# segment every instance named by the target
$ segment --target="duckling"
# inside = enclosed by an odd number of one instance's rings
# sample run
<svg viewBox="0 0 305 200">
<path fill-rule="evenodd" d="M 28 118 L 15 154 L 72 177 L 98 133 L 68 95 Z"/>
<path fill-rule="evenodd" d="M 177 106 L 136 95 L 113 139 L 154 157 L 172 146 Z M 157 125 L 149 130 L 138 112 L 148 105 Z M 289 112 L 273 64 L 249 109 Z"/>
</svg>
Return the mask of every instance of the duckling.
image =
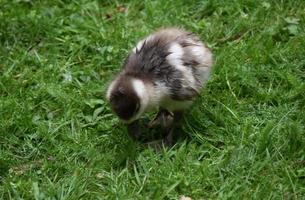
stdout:
<svg viewBox="0 0 305 200">
<path fill-rule="evenodd" d="M 174 130 L 182 117 L 183 113 L 192 103 L 206 83 L 209 77 L 213 62 L 212 54 L 209 48 L 194 34 L 179 28 L 165 28 L 159 30 L 143 39 L 139 41 L 127 57 L 124 62 L 122 69 L 108 87 L 106 97 L 113 111 L 127 126 L 128 134 L 134 139 L 139 139 L 140 135 L 139 120 L 143 113 L 158 109 L 159 111 L 154 119 L 149 124 L 149 128 L 161 124 L 165 132 L 164 140 L 165 144 L 172 145 L 176 136 Z"/>
</svg>

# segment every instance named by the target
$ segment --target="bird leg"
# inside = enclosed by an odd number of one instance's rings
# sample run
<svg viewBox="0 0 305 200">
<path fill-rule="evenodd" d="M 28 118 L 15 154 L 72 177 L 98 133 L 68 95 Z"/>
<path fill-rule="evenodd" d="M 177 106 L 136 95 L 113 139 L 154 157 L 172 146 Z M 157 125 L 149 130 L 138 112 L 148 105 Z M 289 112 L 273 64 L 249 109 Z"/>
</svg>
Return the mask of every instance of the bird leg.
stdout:
<svg viewBox="0 0 305 200">
<path fill-rule="evenodd" d="M 178 129 L 177 128 L 183 116 L 183 112 L 179 111 L 172 113 L 164 109 L 160 109 L 160 110 L 156 116 L 148 125 L 149 129 L 157 126 L 160 125 L 165 136 L 164 136 L 163 140 L 152 141 L 146 144 L 153 148 L 157 150 L 160 150 L 163 144 L 169 147 L 173 146 L 173 145 L 178 138 L 180 134 L 180 130 Z"/>
<path fill-rule="evenodd" d="M 159 126 L 163 127 L 162 128 L 162 129 L 166 129 L 172 124 L 173 120 L 173 114 L 170 112 L 162 108 L 161 108 L 157 114 L 148 124 L 148 128 L 153 128 Z"/>
<path fill-rule="evenodd" d="M 164 143 L 168 146 L 170 147 L 173 146 L 174 142 L 177 140 L 180 135 L 180 130 L 177 129 L 177 127 L 180 123 L 183 117 L 183 112 L 179 111 L 175 111 L 177 112 L 174 112 L 173 121 L 169 127 L 168 127 L 166 131 L 166 135 L 164 139 Z"/>
<path fill-rule="evenodd" d="M 127 127 L 128 135 L 134 140 L 139 140 L 139 138 L 141 134 L 139 120 L 137 120 L 127 125 Z"/>
<path fill-rule="evenodd" d="M 154 128 L 160 126 L 161 126 L 162 130 L 163 133 L 164 131 L 164 134 L 167 134 L 167 132 L 170 128 L 172 126 L 174 117 L 173 118 L 173 113 L 170 112 L 162 108 L 160 108 L 160 109 L 156 116 L 148 123 L 147 127 L 150 128 Z M 164 143 L 164 139 L 160 139 L 160 140 L 151 141 L 146 143 L 145 144 L 150 147 L 157 151 L 163 150 L 162 149 L 162 147 Z"/>
</svg>

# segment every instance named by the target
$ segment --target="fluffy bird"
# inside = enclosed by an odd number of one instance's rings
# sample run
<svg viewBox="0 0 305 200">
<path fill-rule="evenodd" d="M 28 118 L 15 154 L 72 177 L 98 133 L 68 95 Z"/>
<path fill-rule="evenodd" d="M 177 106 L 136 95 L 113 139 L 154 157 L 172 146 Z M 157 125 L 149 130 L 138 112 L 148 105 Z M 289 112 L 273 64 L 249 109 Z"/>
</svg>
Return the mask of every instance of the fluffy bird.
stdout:
<svg viewBox="0 0 305 200">
<path fill-rule="evenodd" d="M 173 143 L 175 133 L 174 129 L 181 118 L 183 111 L 189 107 L 207 81 L 213 64 L 212 53 L 200 39 L 194 34 L 178 28 L 165 28 L 154 33 L 139 41 L 127 57 L 124 62 L 122 69 L 116 77 L 111 83 L 108 88 L 106 96 L 114 113 L 127 125 L 129 135 L 134 139 L 138 139 L 140 135 L 139 122 L 140 116 L 144 113 L 155 109 L 159 109 L 159 111 L 154 119 L 150 123 L 150 127 L 160 123 L 166 131 L 164 139 L 165 143 L 169 145 Z"/>
</svg>

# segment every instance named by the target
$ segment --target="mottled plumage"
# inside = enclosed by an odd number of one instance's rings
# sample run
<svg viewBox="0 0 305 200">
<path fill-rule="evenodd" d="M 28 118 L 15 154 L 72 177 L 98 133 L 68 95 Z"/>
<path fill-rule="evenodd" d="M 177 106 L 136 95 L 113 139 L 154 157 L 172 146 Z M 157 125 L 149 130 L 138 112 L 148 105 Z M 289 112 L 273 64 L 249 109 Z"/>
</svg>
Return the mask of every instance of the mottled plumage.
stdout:
<svg viewBox="0 0 305 200">
<path fill-rule="evenodd" d="M 212 55 L 210 50 L 193 34 L 177 28 L 167 28 L 158 31 L 141 40 L 127 57 L 124 62 L 122 70 L 108 88 L 107 94 L 107 98 L 110 102 L 112 108 L 117 115 L 125 122 L 130 123 L 136 120 L 145 112 L 155 108 L 161 108 L 171 112 L 181 111 L 187 108 L 198 94 L 209 76 L 212 65 Z"/>
</svg>

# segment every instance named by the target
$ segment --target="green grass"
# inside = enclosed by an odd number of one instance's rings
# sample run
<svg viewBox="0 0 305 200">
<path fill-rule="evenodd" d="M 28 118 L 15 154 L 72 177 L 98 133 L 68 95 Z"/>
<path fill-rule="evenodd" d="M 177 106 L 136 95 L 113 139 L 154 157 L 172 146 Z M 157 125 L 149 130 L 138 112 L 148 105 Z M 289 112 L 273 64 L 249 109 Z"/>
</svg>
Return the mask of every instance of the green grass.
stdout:
<svg viewBox="0 0 305 200">
<path fill-rule="evenodd" d="M 0 199 L 177 199 L 182 195 L 198 199 L 305 199 L 305 26 L 305 4 L 303 0 L 227 1 L 216 0 L 194 1 L 181 0 L 135 1 L 67 1 L 1 0 L 0 6 Z M 215 66 L 211 79 L 194 105 L 185 116 L 182 128 L 188 137 L 178 142 L 175 147 L 158 153 L 130 140 L 124 127 L 111 112 L 103 96 L 107 85 L 113 76 L 120 68 L 123 59 L 137 40 L 161 26 L 180 26 L 196 33 L 214 50 Z"/>
</svg>

